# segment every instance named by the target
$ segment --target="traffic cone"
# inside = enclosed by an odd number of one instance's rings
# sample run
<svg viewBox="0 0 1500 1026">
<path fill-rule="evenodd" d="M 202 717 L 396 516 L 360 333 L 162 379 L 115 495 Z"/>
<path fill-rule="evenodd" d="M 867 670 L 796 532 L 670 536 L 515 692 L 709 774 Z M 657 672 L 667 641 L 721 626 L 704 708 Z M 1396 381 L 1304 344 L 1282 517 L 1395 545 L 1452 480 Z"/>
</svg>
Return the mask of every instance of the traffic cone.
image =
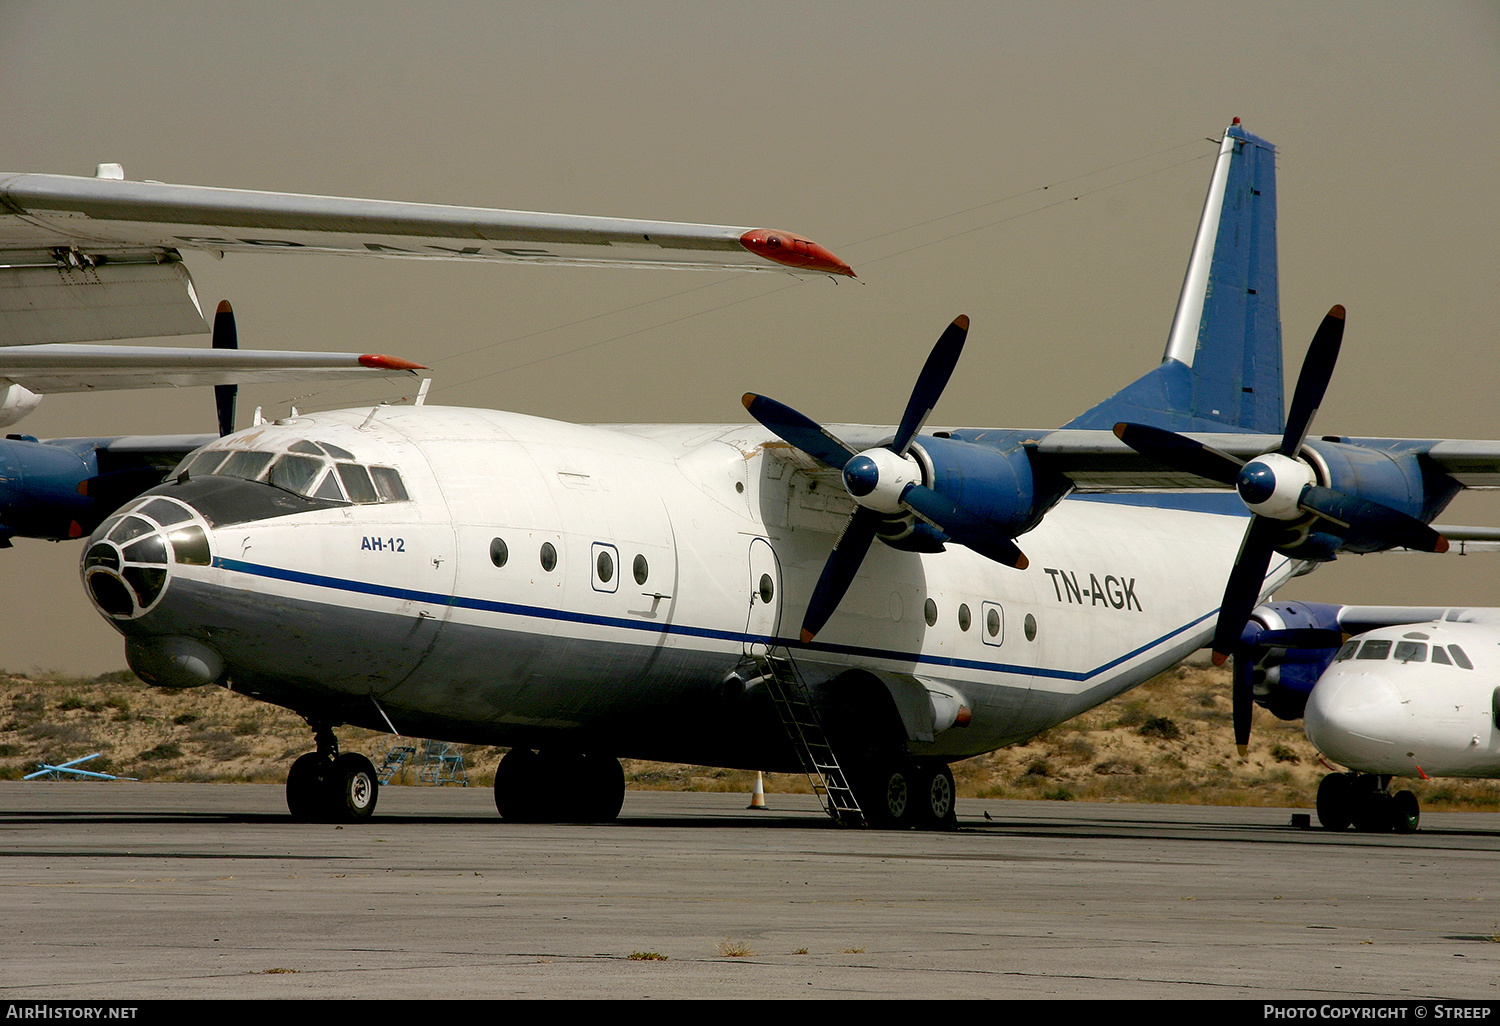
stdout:
<svg viewBox="0 0 1500 1026">
<path fill-rule="evenodd" d="M 747 808 L 754 810 L 763 810 L 767 808 L 765 801 L 762 772 L 758 771 L 755 785 L 750 804 Z"/>
</svg>

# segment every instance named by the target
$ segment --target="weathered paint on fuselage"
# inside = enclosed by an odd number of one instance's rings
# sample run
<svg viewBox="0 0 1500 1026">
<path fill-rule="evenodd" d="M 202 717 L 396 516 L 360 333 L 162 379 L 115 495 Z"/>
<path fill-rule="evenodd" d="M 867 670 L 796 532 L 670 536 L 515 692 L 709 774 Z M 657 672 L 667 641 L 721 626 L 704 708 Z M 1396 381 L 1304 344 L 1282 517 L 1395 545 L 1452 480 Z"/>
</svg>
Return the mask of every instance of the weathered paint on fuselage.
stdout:
<svg viewBox="0 0 1500 1026">
<path fill-rule="evenodd" d="M 620 755 L 732 765 L 761 765 L 781 750 L 762 703 L 744 692 L 753 648 L 776 638 L 815 688 L 850 670 L 863 670 L 886 685 L 916 753 L 957 759 L 1027 738 L 1143 681 L 1205 643 L 1246 521 L 1240 516 L 1066 498 L 1020 541 L 1031 567 L 1016 572 L 952 544 L 941 554 L 919 554 L 876 544 L 830 623 L 810 646 L 794 641 L 805 604 L 852 503 L 831 473 L 816 469 L 758 426 L 587 427 L 492 411 L 427 407 L 388 407 L 290 418 L 229 436 L 214 447 L 283 448 L 295 438 L 331 442 L 367 462 L 399 468 L 411 501 L 336 507 L 211 528 L 212 566 L 172 565 L 161 601 L 141 616 L 114 621 L 128 637 L 175 635 L 200 639 L 223 655 L 228 686 L 308 714 L 421 736 L 501 745 L 542 743 L 567 731 L 575 741 Z M 960 706 L 973 710 L 965 725 L 943 714 Z M 557 554 L 551 570 L 541 564 L 544 544 Z"/>
</svg>

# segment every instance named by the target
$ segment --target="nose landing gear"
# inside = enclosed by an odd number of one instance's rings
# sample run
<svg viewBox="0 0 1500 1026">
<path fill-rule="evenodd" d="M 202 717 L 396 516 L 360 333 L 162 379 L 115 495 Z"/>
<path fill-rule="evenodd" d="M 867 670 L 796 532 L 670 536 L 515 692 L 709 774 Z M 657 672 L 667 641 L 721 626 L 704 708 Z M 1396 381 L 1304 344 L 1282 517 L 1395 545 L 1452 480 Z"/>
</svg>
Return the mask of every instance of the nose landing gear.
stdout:
<svg viewBox="0 0 1500 1026">
<path fill-rule="evenodd" d="M 373 814 L 378 798 L 379 784 L 375 768 L 368 758 L 358 753 L 339 753 L 336 740 L 329 725 L 318 723 L 315 727 L 318 751 L 303 755 L 294 762 L 288 774 L 286 789 L 288 807 L 294 819 L 317 822 L 357 822 L 369 819 Z"/>
<path fill-rule="evenodd" d="M 1418 829 L 1420 810 L 1414 793 L 1406 789 L 1391 795 L 1387 790 L 1391 777 L 1356 773 L 1336 773 L 1325 776 L 1319 786 L 1316 805 L 1319 822 L 1324 828 L 1335 831 L 1344 831 L 1352 824 L 1358 832 L 1380 832 L 1413 833 Z"/>
</svg>

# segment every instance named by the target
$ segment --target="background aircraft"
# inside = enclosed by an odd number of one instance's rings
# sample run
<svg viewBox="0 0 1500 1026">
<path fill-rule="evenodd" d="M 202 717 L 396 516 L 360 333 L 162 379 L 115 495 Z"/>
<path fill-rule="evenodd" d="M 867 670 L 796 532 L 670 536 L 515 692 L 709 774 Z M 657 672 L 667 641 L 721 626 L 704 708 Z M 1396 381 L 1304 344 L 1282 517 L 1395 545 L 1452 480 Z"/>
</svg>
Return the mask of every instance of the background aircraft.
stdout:
<svg viewBox="0 0 1500 1026">
<path fill-rule="evenodd" d="M 705 424 L 739 419 L 738 395 L 753 387 L 832 423 L 896 415 L 938 327 L 960 310 L 980 329 L 938 413 L 948 423 L 1056 424 L 1059 405 L 1104 396 L 1159 350 L 1178 292 L 1202 188 L 1216 147 L 1203 140 L 1235 113 L 1280 145 L 1282 198 L 1282 305 L 1296 353 L 1331 302 L 1345 303 L 1358 330 L 1319 417 L 1319 431 L 1500 438 L 1487 363 L 1500 310 L 1496 208 L 1474 202 L 1474 188 L 1500 160 L 1493 4 L 1281 6 L 1228 25 L 1223 12 L 1182 1 L 1142 9 L 1077 3 L 912 5 L 773 4 L 774 17 L 748 19 L 736 4 L 630 4 L 386 7 L 352 25 L 345 4 L 306 2 L 295 19 L 267 19 L 255 6 L 162 2 L 143 13 L 112 4 L 5 4 L 0 11 L 0 83 L 7 166 L 90 174 L 100 160 L 122 161 L 133 177 L 302 192 L 710 220 L 728 215 L 800 228 L 856 264 L 866 287 L 797 286 L 789 279 L 439 265 L 188 257 L 203 296 L 233 298 L 246 346 L 398 353 L 438 370 L 431 402 L 494 406 L 585 423 L 625 423 L 671 416 Z M 38 585 L 0 596 L 0 665 L 95 673 L 120 668 L 118 638 L 91 610 L 74 580 L 76 547 L 17 541 L 4 572 Z M 1342 558 L 1280 597 L 1357 596 L 1360 602 L 1499 605 L 1490 569 L 1477 560 Z M 213 430 L 203 397 L 158 392 L 53 399 L 22 426 L 39 437 Z M 244 407 L 327 409 L 410 393 L 410 389 L 246 387 Z M 1444 519 L 1483 523 L 1491 508 L 1459 496 Z"/>
<path fill-rule="evenodd" d="M 239 351 L 233 314 L 226 302 L 216 312 L 211 349 L 86 344 L 86 340 L 198 333 L 206 328 L 182 252 L 351 255 L 413 260 L 824 272 L 853 276 L 848 266 L 805 237 L 783 231 L 238 191 L 127 181 L 120 165 L 102 165 L 93 179 L 41 174 L 0 174 L 0 424 L 13 423 L 33 411 L 47 393 L 215 384 L 221 435 L 233 429 L 235 393 L 227 383 L 410 375 L 419 365 L 382 355 Z M 17 535 L 58 541 L 87 535 L 120 503 L 160 481 L 161 474 L 211 435 L 50 440 L 13 436 L 0 442 L 0 547 Z"/>
<path fill-rule="evenodd" d="M 832 812 L 890 826 L 949 824 L 954 790 L 947 762 L 1026 738 L 1137 684 L 1212 637 L 1227 654 L 1261 594 L 1342 551 L 1447 547 L 1427 525 L 1462 487 L 1492 487 L 1500 477 L 1500 443 L 1309 437 L 1338 352 L 1346 312 L 1334 306 L 1318 329 L 1283 419 L 1274 149 L 1235 122 L 1222 140 L 1162 364 L 1056 431 L 956 429 L 919 433 L 956 367 L 969 322 L 958 317 L 931 352 L 896 429 L 821 425 L 777 401 L 746 393 L 746 409 L 771 432 L 742 426 L 592 428 L 492 411 L 426 407 L 359 409 L 296 417 L 222 439 L 191 457 L 174 478 L 105 522 L 88 541 L 83 578 L 96 607 L 126 636 L 130 665 L 146 681 L 173 688 L 217 683 L 300 711 L 314 728 L 318 749 L 296 761 L 287 782 L 294 815 L 363 818 L 374 809 L 374 770 L 363 756 L 339 752 L 332 728 L 344 722 L 511 748 L 496 776 L 496 804 L 507 818 L 613 818 L 624 794 L 616 756 L 782 768 L 839 749 L 825 770 Z M 787 743 L 771 709 L 805 700 L 828 732 Z M 1197 494 L 1226 477 L 1238 493 Z"/>
</svg>

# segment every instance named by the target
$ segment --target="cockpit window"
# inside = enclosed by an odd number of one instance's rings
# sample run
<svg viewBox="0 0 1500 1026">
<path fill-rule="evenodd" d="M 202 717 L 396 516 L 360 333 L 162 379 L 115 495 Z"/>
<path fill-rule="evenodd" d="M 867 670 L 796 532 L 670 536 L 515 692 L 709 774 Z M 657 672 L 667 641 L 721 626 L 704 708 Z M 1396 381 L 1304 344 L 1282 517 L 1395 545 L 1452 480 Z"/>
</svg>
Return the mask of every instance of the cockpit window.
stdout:
<svg viewBox="0 0 1500 1026">
<path fill-rule="evenodd" d="M 1370 640 L 1364 642 L 1356 658 L 1360 660 L 1383 660 L 1387 658 L 1390 652 L 1392 644 L 1391 640 Z"/>
<path fill-rule="evenodd" d="M 178 479 L 185 472 L 189 480 L 211 476 L 231 477 L 266 483 L 302 496 L 341 503 L 348 502 L 363 504 L 409 501 L 410 497 L 396 468 L 376 466 L 371 467 L 351 462 L 355 457 L 348 450 L 329 443 L 300 439 L 291 442 L 284 453 L 226 449 L 208 449 L 189 456 L 172 475 Z M 341 461 L 330 465 L 329 457 Z"/>
<path fill-rule="evenodd" d="M 1451 665 L 1451 661 L 1445 649 L 1439 645 L 1434 645 L 1431 654 L 1431 660 L 1434 664 Z"/>
<path fill-rule="evenodd" d="M 1448 650 L 1452 657 L 1455 664 L 1464 669 L 1468 670 L 1473 669 L 1473 665 L 1462 649 L 1457 645 L 1449 645 Z"/>
<path fill-rule="evenodd" d="M 325 442 L 317 443 L 322 450 L 330 456 L 336 459 L 352 461 L 356 459 L 353 453 L 338 446 Z"/>
<path fill-rule="evenodd" d="M 379 494 L 382 501 L 408 501 L 409 497 L 399 474 L 394 468 L 378 466 L 371 466 L 369 469 L 372 480 Z"/>
<path fill-rule="evenodd" d="M 236 451 L 214 472 L 221 476 L 235 477 L 247 480 L 257 480 L 273 457 L 273 453 L 253 451 Z"/>
<path fill-rule="evenodd" d="M 369 473 L 365 467 L 356 464 L 338 463 L 337 469 L 342 485 L 350 500 L 356 503 L 373 503 L 379 501 L 379 497 L 370 479 Z"/>
<path fill-rule="evenodd" d="M 1360 642 L 1351 640 L 1343 645 L 1336 655 L 1334 661 L 1344 661 L 1352 658 Z"/>
<path fill-rule="evenodd" d="M 288 454 L 281 457 L 271 466 L 267 479 L 268 483 L 299 494 L 309 494 L 311 487 L 327 463 L 320 457 Z"/>
<path fill-rule="evenodd" d="M 1407 641 L 1398 641 L 1395 646 L 1394 657 L 1395 661 L 1404 663 L 1411 662 L 1425 662 L 1427 652 L 1427 645 L 1421 642 Z"/>
</svg>

